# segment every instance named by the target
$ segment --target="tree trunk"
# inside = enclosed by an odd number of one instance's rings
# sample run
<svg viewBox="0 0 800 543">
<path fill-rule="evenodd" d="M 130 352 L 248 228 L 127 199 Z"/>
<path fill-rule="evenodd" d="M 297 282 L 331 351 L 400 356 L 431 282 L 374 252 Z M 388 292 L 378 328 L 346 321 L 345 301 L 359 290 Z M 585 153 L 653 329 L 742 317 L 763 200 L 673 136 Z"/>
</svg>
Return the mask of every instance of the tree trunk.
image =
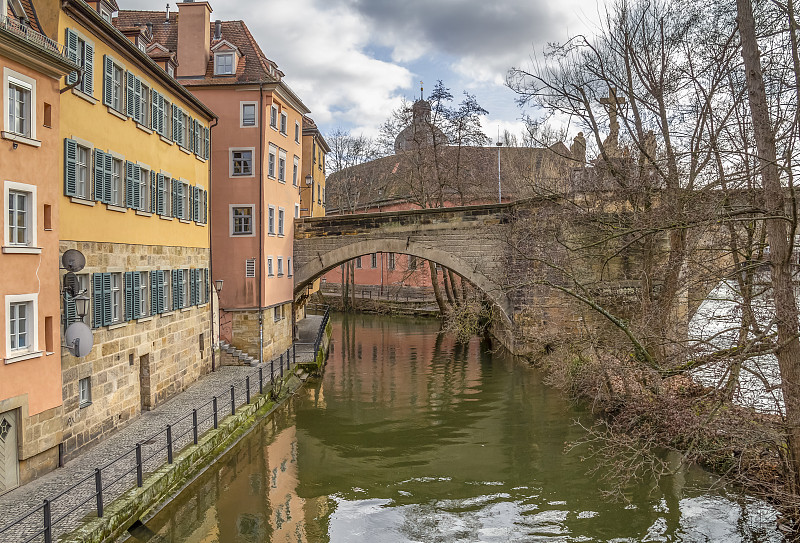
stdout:
<svg viewBox="0 0 800 543">
<path fill-rule="evenodd" d="M 436 264 L 432 261 L 428 261 L 430 271 L 430 275 L 436 301 L 439 307 L 440 312 L 442 316 L 448 314 L 449 310 L 443 298 L 436 269 Z"/>
<path fill-rule="evenodd" d="M 765 87 L 763 80 L 751 0 L 737 0 L 737 19 L 741 43 L 753 128 L 763 183 L 763 192 L 767 218 L 766 225 L 771 265 L 771 279 L 776 311 L 778 349 L 776 353 L 779 365 L 785 409 L 785 422 L 788 434 L 788 444 L 795 494 L 799 488 L 800 460 L 800 342 L 796 336 L 798 328 L 798 312 L 791 276 L 791 246 L 789 226 L 793 222 L 787 220 L 783 189 L 780 184 L 775 137 L 770 119 Z"/>
<path fill-rule="evenodd" d="M 455 307 L 456 301 L 453 296 L 451 282 L 447 268 L 443 268 L 442 276 L 444 289 L 445 293 L 448 303 L 451 308 Z"/>
</svg>

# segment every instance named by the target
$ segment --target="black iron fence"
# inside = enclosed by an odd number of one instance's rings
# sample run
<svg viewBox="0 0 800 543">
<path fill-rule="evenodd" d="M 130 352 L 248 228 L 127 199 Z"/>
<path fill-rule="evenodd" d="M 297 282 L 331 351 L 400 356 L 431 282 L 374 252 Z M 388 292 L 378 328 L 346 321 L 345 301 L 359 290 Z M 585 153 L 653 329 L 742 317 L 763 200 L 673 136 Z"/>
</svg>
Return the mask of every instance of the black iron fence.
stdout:
<svg viewBox="0 0 800 543">
<path fill-rule="evenodd" d="M 274 390 L 276 385 L 281 383 L 284 374 L 297 364 L 297 346 L 313 345 L 313 356 L 315 361 L 329 317 L 329 309 L 324 305 L 323 318 L 314 344 L 296 343 L 267 364 L 254 368 L 243 377 L 229 383 L 225 389 L 153 434 L 142 439 L 127 451 L 89 473 L 57 495 L 44 499 L 42 504 L 28 511 L 0 528 L 0 541 L 18 543 L 42 542 L 51 543 L 58 540 L 58 536 L 74 529 L 89 515 L 104 516 L 104 506 L 134 487 L 142 487 L 146 477 L 167 464 L 172 464 L 175 456 L 191 445 L 196 445 L 206 431 L 218 428 L 220 422 L 229 415 L 235 415 L 237 408 L 250 403 L 254 396 Z"/>
</svg>

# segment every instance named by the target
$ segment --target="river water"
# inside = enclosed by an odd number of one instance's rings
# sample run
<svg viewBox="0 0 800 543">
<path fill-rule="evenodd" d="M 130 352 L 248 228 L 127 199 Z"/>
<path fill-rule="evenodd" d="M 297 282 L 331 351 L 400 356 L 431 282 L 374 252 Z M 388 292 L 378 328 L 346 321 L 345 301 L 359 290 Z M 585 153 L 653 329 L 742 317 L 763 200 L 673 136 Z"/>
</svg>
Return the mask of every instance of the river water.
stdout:
<svg viewBox="0 0 800 543">
<path fill-rule="evenodd" d="M 584 435 L 576 420 L 592 421 L 591 414 L 567 403 L 558 392 L 544 385 L 540 372 L 502 353 L 492 352 L 476 338 L 465 346 L 437 333 L 438 323 L 432 320 L 357 315 L 333 318 L 333 349 L 321 382 L 307 385 L 154 517 L 136 537 L 153 543 L 304 542 L 428 542 L 631 541 L 781 541 L 774 529 L 775 513 L 762 502 L 740 495 L 700 469 L 688 469 L 657 484 L 647 481 L 625 491 L 627 502 L 604 500 L 601 485 L 589 472 L 594 465 L 577 451 L 565 452 L 565 445 Z"/>
</svg>

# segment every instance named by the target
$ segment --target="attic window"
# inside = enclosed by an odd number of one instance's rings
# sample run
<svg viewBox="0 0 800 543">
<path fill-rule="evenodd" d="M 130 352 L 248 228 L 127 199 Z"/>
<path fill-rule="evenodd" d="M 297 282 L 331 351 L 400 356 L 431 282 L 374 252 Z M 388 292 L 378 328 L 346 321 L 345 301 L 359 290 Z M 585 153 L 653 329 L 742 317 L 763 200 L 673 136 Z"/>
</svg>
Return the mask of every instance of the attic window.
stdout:
<svg viewBox="0 0 800 543">
<path fill-rule="evenodd" d="M 112 22 L 111 14 L 106 10 L 101 8 L 100 13 L 101 17 L 106 21 L 110 23 Z"/>
<path fill-rule="evenodd" d="M 234 55 L 233 51 L 228 53 L 219 53 L 215 54 L 215 75 L 234 75 Z"/>
</svg>

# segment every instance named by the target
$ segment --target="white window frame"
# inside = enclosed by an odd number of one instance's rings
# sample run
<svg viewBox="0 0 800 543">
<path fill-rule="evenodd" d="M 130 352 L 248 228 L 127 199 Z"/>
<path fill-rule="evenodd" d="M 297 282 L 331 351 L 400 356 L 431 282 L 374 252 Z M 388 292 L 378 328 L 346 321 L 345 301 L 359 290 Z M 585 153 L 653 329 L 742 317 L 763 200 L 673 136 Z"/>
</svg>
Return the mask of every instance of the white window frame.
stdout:
<svg viewBox="0 0 800 543">
<path fill-rule="evenodd" d="M 35 252 L 40 253 L 41 249 L 37 247 L 38 235 L 38 219 L 37 186 L 33 185 L 4 180 L 3 195 L 3 218 L 4 226 L 3 253 L 16 252 Z M 29 196 L 27 204 L 27 236 L 26 243 L 22 244 L 12 243 L 11 236 L 11 227 L 8 223 L 9 218 L 10 198 L 10 192 L 27 193 Z"/>
<path fill-rule="evenodd" d="M 294 217 L 296 218 L 300 218 L 300 205 L 299 203 L 295 203 L 294 205 L 295 211 Z"/>
<path fill-rule="evenodd" d="M 79 379 L 78 383 L 79 393 L 79 408 L 83 408 L 88 406 L 92 404 L 91 397 L 91 376 L 87 376 L 87 377 Z"/>
<path fill-rule="evenodd" d="M 112 155 L 112 165 L 111 188 L 111 205 L 121 208 L 125 206 L 126 182 L 125 161 L 121 158 L 113 153 L 108 153 Z M 119 169 L 119 175 L 115 175 L 115 169 L 118 165 Z"/>
<path fill-rule="evenodd" d="M 140 162 L 136 162 L 140 169 L 140 176 L 139 185 L 141 206 L 145 213 L 150 213 L 152 196 L 151 177 L 150 179 L 151 171 L 150 166 Z"/>
<path fill-rule="evenodd" d="M 268 150 L 268 177 L 274 179 L 276 178 L 277 160 L 277 149 L 274 145 L 270 144 Z"/>
<path fill-rule="evenodd" d="M 254 164 L 255 151 L 254 147 L 239 147 L 235 148 L 229 148 L 229 177 L 234 178 L 251 177 L 255 177 L 255 162 Z M 240 153 L 243 152 L 250 152 L 250 174 L 234 174 L 234 153 Z"/>
<path fill-rule="evenodd" d="M 124 299 L 123 272 L 111 272 L 111 305 L 112 315 L 110 325 L 117 324 L 124 321 Z"/>
<path fill-rule="evenodd" d="M 180 219 L 187 221 L 191 221 L 191 206 L 190 195 L 192 188 L 188 180 L 181 178 L 179 181 L 179 186 L 182 192 L 178 195 L 181 199 L 180 206 Z"/>
<path fill-rule="evenodd" d="M 270 113 L 270 127 L 278 131 L 278 107 L 272 103 Z"/>
<path fill-rule="evenodd" d="M 297 187 L 299 182 L 299 158 L 296 154 L 293 158 L 293 174 L 292 178 L 293 182 L 293 186 Z"/>
<path fill-rule="evenodd" d="M 282 277 L 284 275 L 283 270 L 283 257 L 279 256 L 277 258 L 277 275 L 278 277 Z"/>
<path fill-rule="evenodd" d="M 295 142 L 299 144 L 300 142 L 300 123 L 297 121 L 295 121 Z"/>
<path fill-rule="evenodd" d="M 150 271 L 136 271 L 139 275 L 140 283 L 139 293 L 140 297 L 140 305 L 138 314 L 140 319 L 150 316 Z"/>
<path fill-rule="evenodd" d="M 268 236 L 275 236 L 275 225 L 276 215 L 275 211 L 276 209 L 274 205 L 269 205 L 268 208 L 267 224 L 268 226 Z"/>
<path fill-rule="evenodd" d="M 11 295 L 5 295 L 5 347 L 6 363 L 17 361 L 37 356 L 41 356 L 42 352 L 38 349 L 39 343 L 38 293 L 31 294 Z M 28 304 L 28 315 L 26 315 L 26 334 L 28 335 L 27 346 L 22 349 L 17 348 L 11 351 L 11 304 Z"/>
<path fill-rule="evenodd" d="M 234 51 L 226 51 L 222 52 L 216 52 L 214 55 L 214 75 L 235 75 L 236 72 L 235 53 Z M 230 58 L 230 71 L 223 71 L 219 69 L 223 67 L 220 61 L 223 58 Z"/>
<path fill-rule="evenodd" d="M 285 136 L 287 135 L 288 125 L 288 117 L 286 113 L 285 112 L 281 112 L 280 117 L 280 133 L 284 135 Z"/>
<path fill-rule="evenodd" d="M 172 281 L 171 279 L 172 275 L 170 270 L 163 270 L 163 280 L 161 284 L 162 299 L 164 310 L 162 314 L 167 313 L 173 311 L 172 306 Z"/>
<path fill-rule="evenodd" d="M 76 142 L 76 194 L 75 198 L 83 200 L 91 200 L 94 198 L 93 183 L 93 154 L 94 148 L 93 144 L 85 140 L 73 136 L 69 137 Z M 80 173 L 81 171 L 79 157 L 82 149 L 86 154 L 84 192 L 82 193 L 80 189 Z"/>
<path fill-rule="evenodd" d="M 285 230 L 285 210 L 282 206 L 278 208 L 277 225 L 277 233 L 279 237 L 283 237 Z"/>
<path fill-rule="evenodd" d="M 267 273 L 268 277 L 273 277 L 274 275 L 273 261 L 273 257 L 268 255 L 267 260 Z"/>
<path fill-rule="evenodd" d="M 13 136 L 36 140 L 37 132 L 37 105 L 36 80 L 32 78 L 4 66 L 3 73 L 3 101 L 2 105 L 3 117 L 3 131 L 9 134 L 3 134 L 3 137 Z M 29 117 L 27 134 L 20 134 L 13 130 L 9 123 L 8 113 L 7 109 L 9 101 L 11 83 L 29 91 L 29 103 L 27 104 Z"/>
<path fill-rule="evenodd" d="M 286 182 L 286 159 L 287 155 L 285 150 L 280 149 L 278 155 L 278 180 L 281 184 Z"/>
<path fill-rule="evenodd" d="M 255 237 L 255 204 L 229 204 L 229 237 Z M 251 210 L 250 219 L 250 233 L 235 233 L 235 218 L 234 214 L 235 210 L 241 208 L 248 208 Z"/>
<path fill-rule="evenodd" d="M 258 127 L 258 102 L 252 101 L 241 101 L 240 104 L 240 128 L 249 128 Z M 245 124 L 245 107 L 249 107 L 248 106 L 253 108 L 253 124 Z"/>
<path fill-rule="evenodd" d="M 287 269 L 288 277 L 292 277 L 293 276 L 292 265 L 292 259 L 291 257 L 287 257 Z"/>
</svg>

